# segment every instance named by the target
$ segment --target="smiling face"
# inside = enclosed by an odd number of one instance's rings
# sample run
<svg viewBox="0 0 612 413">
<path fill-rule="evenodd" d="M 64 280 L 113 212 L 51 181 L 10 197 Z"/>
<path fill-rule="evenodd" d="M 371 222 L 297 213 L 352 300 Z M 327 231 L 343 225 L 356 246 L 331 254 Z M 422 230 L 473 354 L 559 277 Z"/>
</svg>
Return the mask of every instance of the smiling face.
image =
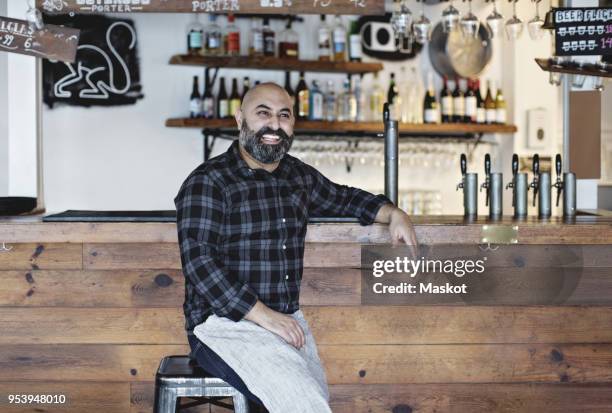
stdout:
<svg viewBox="0 0 612 413">
<path fill-rule="evenodd" d="M 291 98 L 282 87 L 274 83 L 263 83 L 250 90 L 245 96 L 240 109 L 236 114 L 236 119 L 240 130 L 239 141 L 250 156 L 262 163 L 271 163 L 278 162 L 289 150 L 293 141 L 293 128 L 295 120 L 293 113 L 293 103 Z"/>
</svg>

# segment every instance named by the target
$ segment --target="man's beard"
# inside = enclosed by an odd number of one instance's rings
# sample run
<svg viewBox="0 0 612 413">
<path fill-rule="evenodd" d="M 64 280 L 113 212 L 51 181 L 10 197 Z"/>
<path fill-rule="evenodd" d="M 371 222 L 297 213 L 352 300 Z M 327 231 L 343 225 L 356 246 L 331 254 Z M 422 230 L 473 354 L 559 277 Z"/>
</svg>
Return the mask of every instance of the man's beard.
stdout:
<svg viewBox="0 0 612 413">
<path fill-rule="evenodd" d="M 284 130 L 280 128 L 276 130 L 265 126 L 256 132 L 250 129 L 245 121 L 243 121 L 239 136 L 239 142 L 250 155 L 259 162 L 266 163 L 273 163 L 280 160 L 289 150 L 293 141 L 294 135 L 288 136 Z M 267 144 L 262 142 L 262 137 L 266 134 L 273 134 L 279 136 L 279 142 L 276 144 Z"/>
</svg>

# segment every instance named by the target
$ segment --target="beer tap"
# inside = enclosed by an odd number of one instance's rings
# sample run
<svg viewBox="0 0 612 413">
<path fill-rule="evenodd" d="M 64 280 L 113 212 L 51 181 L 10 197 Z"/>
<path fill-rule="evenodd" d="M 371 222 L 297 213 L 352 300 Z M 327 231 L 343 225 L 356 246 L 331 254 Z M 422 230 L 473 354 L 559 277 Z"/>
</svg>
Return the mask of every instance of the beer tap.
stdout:
<svg viewBox="0 0 612 413">
<path fill-rule="evenodd" d="M 538 154 L 534 154 L 533 159 L 533 163 L 532 167 L 533 171 L 533 180 L 528 187 L 533 188 L 534 192 L 533 201 L 532 207 L 533 205 L 535 208 L 536 203 L 536 199 L 538 195 L 539 183 L 539 156 Z"/>
<path fill-rule="evenodd" d="M 457 186 L 456 190 L 463 189 L 464 216 L 470 218 L 477 218 L 477 208 L 478 204 L 477 199 L 478 178 L 476 173 L 467 173 L 467 158 L 465 154 L 461 154 L 460 159 L 460 168 L 462 176 L 462 180 Z"/>
<path fill-rule="evenodd" d="M 487 206 L 489 205 L 490 191 L 490 185 L 491 167 L 491 163 L 490 156 L 487 152 L 487 154 L 485 154 L 484 166 L 485 172 L 485 182 L 482 183 L 480 187 L 480 191 L 482 191 L 482 187 L 486 189 L 486 200 L 485 205 Z"/>
<path fill-rule="evenodd" d="M 557 189 L 557 195 L 556 206 L 558 207 L 561 195 L 563 194 L 563 216 L 566 218 L 573 218 L 576 213 L 576 177 L 574 173 L 568 172 L 563 173 L 563 177 L 561 180 L 562 166 L 561 155 L 557 154 L 555 158 L 555 164 L 557 176 L 556 182 L 553 186 Z"/>
<path fill-rule="evenodd" d="M 465 177 L 467 170 L 467 160 L 466 156 L 463 152 L 460 156 L 460 167 L 462 178 L 461 182 L 458 184 L 456 190 L 463 189 L 465 184 Z"/>
<path fill-rule="evenodd" d="M 513 154 L 512 161 L 512 175 L 513 177 L 511 182 L 510 182 L 506 185 L 506 189 L 511 188 L 512 188 L 512 206 L 515 207 L 516 203 L 516 182 L 518 170 L 518 156 L 517 154 Z"/>
<path fill-rule="evenodd" d="M 514 208 L 514 218 L 524 218 L 527 214 L 527 192 L 528 188 L 527 175 L 526 173 L 518 173 L 519 165 L 519 159 L 517 154 L 513 154 L 512 161 L 512 169 L 513 177 L 511 182 L 507 184 L 506 189 L 512 188 L 512 205 Z"/>
</svg>

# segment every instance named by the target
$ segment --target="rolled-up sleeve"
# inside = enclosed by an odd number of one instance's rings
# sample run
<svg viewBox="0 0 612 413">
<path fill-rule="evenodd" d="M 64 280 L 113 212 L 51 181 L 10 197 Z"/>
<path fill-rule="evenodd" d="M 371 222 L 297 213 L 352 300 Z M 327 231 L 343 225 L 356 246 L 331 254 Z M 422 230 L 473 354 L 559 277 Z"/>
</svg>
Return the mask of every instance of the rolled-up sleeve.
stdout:
<svg viewBox="0 0 612 413">
<path fill-rule="evenodd" d="M 380 194 L 376 195 L 358 188 L 348 186 L 335 183 L 324 176 L 314 168 L 309 165 L 309 171 L 312 178 L 313 185 L 309 205 L 309 214 L 316 216 L 348 216 L 358 218 L 360 225 L 369 225 L 373 223 L 378 212 L 383 205 L 388 204 L 393 204 L 391 200 L 384 195 Z"/>
<path fill-rule="evenodd" d="M 215 184 L 212 178 L 202 173 L 192 175 L 184 182 L 174 200 L 177 213 L 177 227 L 180 253 L 184 276 L 195 286 L 196 292 L 208 301 L 216 315 L 238 321 L 244 317 L 256 303 L 257 296 L 254 290 L 247 284 L 239 280 L 235 273 L 229 271 L 220 258 L 218 247 L 222 237 L 220 233 L 224 214 L 224 204 L 222 192 Z"/>
</svg>

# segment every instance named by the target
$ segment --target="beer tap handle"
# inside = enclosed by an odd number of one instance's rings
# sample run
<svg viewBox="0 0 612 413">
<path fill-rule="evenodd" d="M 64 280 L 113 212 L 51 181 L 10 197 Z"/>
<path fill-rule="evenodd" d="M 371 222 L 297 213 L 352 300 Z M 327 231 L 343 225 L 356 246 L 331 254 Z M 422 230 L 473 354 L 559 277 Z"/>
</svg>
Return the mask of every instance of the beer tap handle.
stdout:
<svg viewBox="0 0 612 413">
<path fill-rule="evenodd" d="M 557 191 L 556 205 L 558 208 L 561 194 L 563 190 L 564 185 L 561 179 L 561 169 L 562 171 L 561 155 L 557 154 L 555 158 L 555 165 L 557 176 L 555 184 L 553 186 L 555 187 Z"/>
<path fill-rule="evenodd" d="M 383 121 L 386 122 L 388 121 L 390 117 L 389 104 L 390 103 L 386 102 L 383 105 Z"/>
<path fill-rule="evenodd" d="M 466 175 L 467 169 L 467 160 L 466 156 L 463 152 L 460 156 L 460 167 L 462 176 L 462 180 L 461 181 L 457 186 L 456 190 L 460 190 L 459 189 L 464 187 L 465 173 Z"/>
<path fill-rule="evenodd" d="M 485 159 L 484 163 L 485 167 L 485 177 L 488 178 L 490 174 L 491 168 L 491 163 L 490 156 L 487 152 L 487 154 L 485 154 Z"/>
<path fill-rule="evenodd" d="M 534 154 L 533 159 L 533 170 L 534 176 L 537 175 L 539 176 L 539 156 L 538 154 Z"/>
<path fill-rule="evenodd" d="M 491 165 L 490 155 L 488 154 L 489 153 L 485 154 L 484 166 L 485 172 L 485 182 L 481 185 L 481 189 L 484 188 L 486 189 L 485 205 L 488 206 L 489 204 L 489 199 L 490 195 L 489 188 L 490 175 Z"/>
<path fill-rule="evenodd" d="M 560 179 L 562 168 L 561 154 L 557 154 L 555 158 L 555 162 L 557 178 Z"/>
<path fill-rule="evenodd" d="M 519 163 L 519 159 L 517 154 L 513 154 L 512 161 L 512 173 L 515 177 L 518 172 Z"/>
<path fill-rule="evenodd" d="M 534 177 L 532 182 L 530 185 L 534 190 L 533 204 L 531 205 L 535 206 L 536 204 L 536 200 L 539 188 L 539 156 L 538 154 L 534 154 L 533 159 L 533 171 Z"/>
</svg>

